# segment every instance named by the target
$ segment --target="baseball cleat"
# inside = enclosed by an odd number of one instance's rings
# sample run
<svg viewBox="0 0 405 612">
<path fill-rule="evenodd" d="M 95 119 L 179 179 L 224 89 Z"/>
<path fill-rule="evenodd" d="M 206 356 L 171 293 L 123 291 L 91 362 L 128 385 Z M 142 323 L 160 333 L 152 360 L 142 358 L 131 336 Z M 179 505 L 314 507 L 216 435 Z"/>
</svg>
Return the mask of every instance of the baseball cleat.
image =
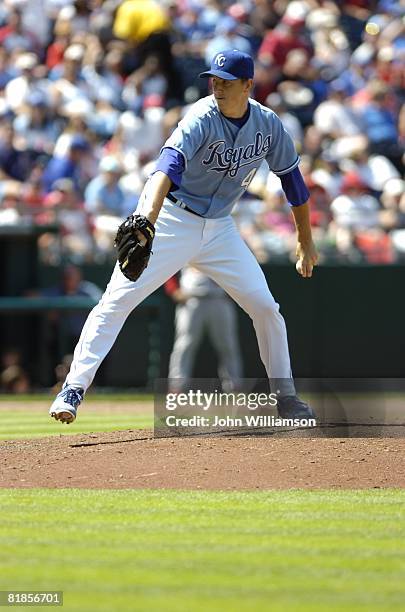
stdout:
<svg viewBox="0 0 405 612">
<path fill-rule="evenodd" d="M 50 416 L 63 423 L 70 424 L 76 419 L 77 411 L 78 407 L 83 399 L 84 392 L 82 388 L 77 388 L 66 385 L 59 394 L 58 394 L 49 410 Z"/>
<path fill-rule="evenodd" d="M 277 403 L 278 413 L 281 418 L 316 418 L 316 414 L 311 407 L 297 396 L 289 396 L 279 397 Z"/>
</svg>

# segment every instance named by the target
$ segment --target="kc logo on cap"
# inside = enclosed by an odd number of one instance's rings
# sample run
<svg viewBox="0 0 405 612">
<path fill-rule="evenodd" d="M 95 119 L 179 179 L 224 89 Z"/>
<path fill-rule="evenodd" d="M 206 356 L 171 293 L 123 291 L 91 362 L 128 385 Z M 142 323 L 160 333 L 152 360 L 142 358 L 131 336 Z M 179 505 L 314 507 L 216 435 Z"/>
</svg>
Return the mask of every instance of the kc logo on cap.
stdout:
<svg viewBox="0 0 405 612">
<path fill-rule="evenodd" d="M 252 79 L 254 75 L 254 63 L 251 56 L 238 50 L 234 49 L 235 50 L 226 50 L 216 54 L 212 61 L 210 70 L 204 72 L 199 75 L 201 77 L 206 77 L 215 76 L 227 80 L 248 79 Z"/>
<path fill-rule="evenodd" d="M 213 63 L 218 65 L 219 67 L 223 67 L 224 64 L 226 60 L 225 56 L 221 53 L 220 53 L 218 54 L 217 54 L 213 62 Z"/>
</svg>

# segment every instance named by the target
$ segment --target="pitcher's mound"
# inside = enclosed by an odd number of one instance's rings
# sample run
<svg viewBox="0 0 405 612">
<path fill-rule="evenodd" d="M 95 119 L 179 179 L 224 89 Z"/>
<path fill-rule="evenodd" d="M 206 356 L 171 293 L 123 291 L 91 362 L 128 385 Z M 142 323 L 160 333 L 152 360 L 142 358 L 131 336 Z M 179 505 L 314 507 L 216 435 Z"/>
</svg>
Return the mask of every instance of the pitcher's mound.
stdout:
<svg viewBox="0 0 405 612">
<path fill-rule="evenodd" d="M 235 490 L 240 489 L 326 488 L 354 488 L 405 487 L 405 440 L 401 438 L 304 438 L 276 439 L 264 436 L 258 437 L 169 438 L 154 439 L 150 430 L 130 430 L 118 432 L 76 435 L 0 442 L 1 471 L 0 487 L 158 488 Z"/>
</svg>

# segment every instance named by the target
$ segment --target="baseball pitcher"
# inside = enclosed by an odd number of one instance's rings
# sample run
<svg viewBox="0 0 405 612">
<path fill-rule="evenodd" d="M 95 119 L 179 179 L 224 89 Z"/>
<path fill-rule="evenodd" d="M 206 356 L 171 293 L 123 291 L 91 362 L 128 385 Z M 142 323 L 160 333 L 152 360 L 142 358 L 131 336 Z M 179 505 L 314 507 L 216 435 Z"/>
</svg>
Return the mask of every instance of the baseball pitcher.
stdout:
<svg viewBox="0 0 405 612">
<path fill-rule="evenodd" d="M 250 97 L 254 74 L 254 60 L 247 54 L 234 50 L 226 50 L 214 56 L 210 69 L 199 76 L 212 78 L 213 94 L 195 103 L 163 146 L 155 170 L 146 183 L 136 211 L 121 225 L 116 238 L 118 261 L 103 297 L 89 315 L 74 353 L 72 365 L 63 388 L 50 408 L 51 416 L 67 424 L 75 420 L 78 407 L 100 364 L 111 348 L 128 315 L 138 304 L 183 267 L 191 265 L 210 277 L 228 293 L 251 317 L 257 336 L 260 354 L 272 386 L 276 385 L 279 392 L 278 411 L 282 418 L 313 418 L 313 410 L 297 397 L 291 371 L 285 322 L 271 293 L 259 264 L 241 237 L 230 214 L 234 204 L 244 193 L 263 160 L 280 179 L 291 208 L 297 231 L 297 271 L 305 278 L 310 278 L 318 256 L 312 240 L 307 201 L 309 194 L 298 168 L 299 159 L 292 140 L 276 114 Z"/>
</svg>

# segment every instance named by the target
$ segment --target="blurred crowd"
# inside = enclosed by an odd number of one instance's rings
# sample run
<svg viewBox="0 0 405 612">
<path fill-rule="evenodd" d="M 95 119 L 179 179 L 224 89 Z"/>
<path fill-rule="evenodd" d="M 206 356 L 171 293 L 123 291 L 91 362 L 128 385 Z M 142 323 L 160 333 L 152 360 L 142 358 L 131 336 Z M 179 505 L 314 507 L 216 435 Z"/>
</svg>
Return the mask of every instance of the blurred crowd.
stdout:
<svg viewBox="0 0 405 612">
<path fill-rule="evenodd" d="M 239 0 L 123 0 L 4 0 L 0 5 L 0 226 L 41 224 L 45 229 L 39 240 L 42 260 L 50 264 L 98 262 L 111 258 L 113 237 L 120 220 L 134 210 L 144 183 L 163 144 L 189 105 L 208 92 L 205 80 L 196 78 L 217 51 L 233 47 L 251 53 L 256 60 L 253 97 L 277 112 L 293 138 L 301 156 L 301 169 L 311 192 L 311 217 L 322 261 L 387 264 L 405 261 L 405 197 L 404 192 L 405 92 L 405 3 L 401 0 L 324 0 Z M 235 217 L 247 242 L 261 262 L 292 257 L 295 244 L 293 220 L 278 179 L 263 165 L 235 210 Z"/>
</svg>

